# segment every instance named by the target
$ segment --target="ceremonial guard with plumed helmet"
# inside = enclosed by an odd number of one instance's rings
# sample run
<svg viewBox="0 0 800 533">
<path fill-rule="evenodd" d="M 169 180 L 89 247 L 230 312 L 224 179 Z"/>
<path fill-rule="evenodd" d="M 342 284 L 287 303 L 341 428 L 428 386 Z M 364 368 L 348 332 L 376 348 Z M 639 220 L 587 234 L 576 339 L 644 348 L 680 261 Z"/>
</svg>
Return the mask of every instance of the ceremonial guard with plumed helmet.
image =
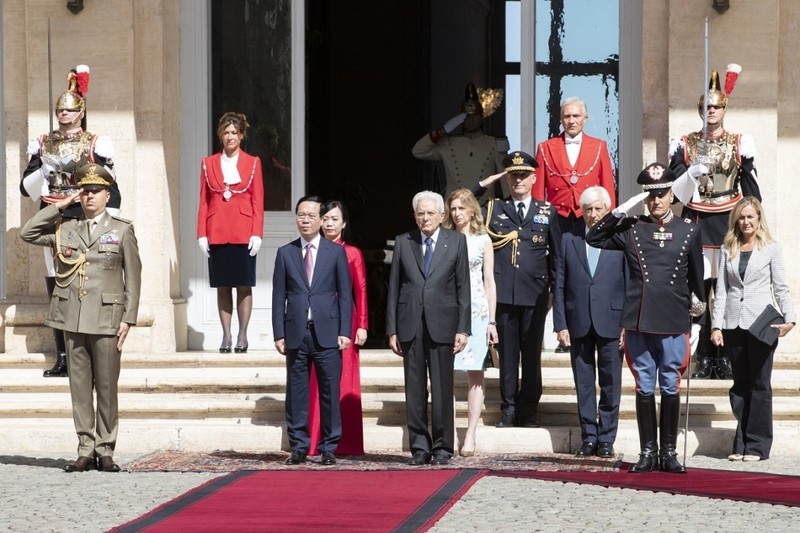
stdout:
<svg viewBox="0 0 800 533">
<path fill-rule="evenodd" d="M 732 133 L 724 129 L 723 122 L 729 99 L 741 70 L 738 64 L 729 64 L 722 87 L 717 71 L 712 71 L 708 91 L 698 99 L 698 113 L 704 120 L 704 130 L 690 133 L 672 141 L 670 145 L 670 169 L 678 176 L 673 190 L 678 201 L 684 204 L 683 216 L 699 224 L 702 229 L 704 254 L 706 258 L 705 285 L 704 291 L 708 296 L 716 282 L 720 248 L 728 227 L 728 217 L 733 208 L 743 196 L 761 197 L 754 160 L 756 153 L 755 143 L 752 135 Z M 697 319 L 701 327 L 698 336 L 696 368 L 691 377 L 703 379 L 709 378 L 732 379 L 731 363 L 724 352 L 710 344 L 710 312 Z"/>
</svg>

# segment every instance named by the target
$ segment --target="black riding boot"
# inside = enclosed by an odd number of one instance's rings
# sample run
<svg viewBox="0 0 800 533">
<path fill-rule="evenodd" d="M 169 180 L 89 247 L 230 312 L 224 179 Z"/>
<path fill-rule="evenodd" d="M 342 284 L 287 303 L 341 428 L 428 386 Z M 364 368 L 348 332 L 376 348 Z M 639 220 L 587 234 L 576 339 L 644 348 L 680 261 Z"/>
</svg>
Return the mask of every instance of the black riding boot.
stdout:
<svg viewBox="0 0 800 533">
<path fill-rule="evenodd" d="M 53 368 L 43 371 L 43 377 L 65 377 L 68 375 L 66 355 L 66 350 L 64 336 L 62 331 L 54 328 L 52 330 L 54 337 L 56 352 L 56 358 Z M 45 279 L 48 295 L 51 297 L 55 286 L 55 277 L 45 277 Z"/>
<path fill-rule="evenodd" d="M 630 467 L 628 471 L 634 473 L 655 471 L 659 469 L 658 447 L 657 442 L 656 412 L 655 399 L 654 395 L 642 395 L 637 393 L 636 398 L 636 411 L 641 450 L 638 463 Z"/>
<path fill-rule="evenodd" d="M 661 471 L 674 473 L 686 473 L 685 467 L 678 461 L 677 457 L 676 446 L 680 413 L 680 397 L 677 395 L 661 395 L 660 430 L 660 467 Z"/>
</svg>

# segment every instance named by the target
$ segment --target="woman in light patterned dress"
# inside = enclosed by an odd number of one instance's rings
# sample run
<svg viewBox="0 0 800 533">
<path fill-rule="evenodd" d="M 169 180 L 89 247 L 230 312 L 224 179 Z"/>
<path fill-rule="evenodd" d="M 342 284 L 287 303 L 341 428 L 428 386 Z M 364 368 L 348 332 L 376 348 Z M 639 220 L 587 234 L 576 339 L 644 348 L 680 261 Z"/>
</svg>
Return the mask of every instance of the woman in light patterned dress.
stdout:
<svg viewBox="0 0 800 533">
<path fill-rule="evenodd" d="M 469 387 L 468 392 L 468 425 L 460 452 L 461 456 L 473 456 L 476 448 L 476 428 L 480 417 L 484 399 L 484 362 L 487 355 L 489 343 L 495 344 L 499 341 L 495 323 L 496 293 L 493 272 L 494 255 L 490 238 L 486 233 L 480 208 L 475 198 L 468 189 L 461 188 L 454 191 L 449 195 L 446 204 L 444 227 L 454 229 L 466 235 L 468 245 L 471 288 L 472 332 L 466 349 L 456 355 L 454 369 L 467 371 Z"/>
</svg>

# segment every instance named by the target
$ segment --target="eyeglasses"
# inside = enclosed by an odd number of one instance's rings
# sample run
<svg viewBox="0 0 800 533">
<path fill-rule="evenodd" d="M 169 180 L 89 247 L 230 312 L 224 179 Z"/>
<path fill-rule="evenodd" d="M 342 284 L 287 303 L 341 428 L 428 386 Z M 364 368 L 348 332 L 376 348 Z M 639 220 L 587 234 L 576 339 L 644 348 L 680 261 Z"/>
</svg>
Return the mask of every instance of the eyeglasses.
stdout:
<svg viewBox="0 0 800 533">
<path fill-rule="evenodd" d="M 318 220 L 319 216 L 315 214 L 297 213 L 296 216 L 297 220 L 303 220 L 312 221 Z"/>
</svg>

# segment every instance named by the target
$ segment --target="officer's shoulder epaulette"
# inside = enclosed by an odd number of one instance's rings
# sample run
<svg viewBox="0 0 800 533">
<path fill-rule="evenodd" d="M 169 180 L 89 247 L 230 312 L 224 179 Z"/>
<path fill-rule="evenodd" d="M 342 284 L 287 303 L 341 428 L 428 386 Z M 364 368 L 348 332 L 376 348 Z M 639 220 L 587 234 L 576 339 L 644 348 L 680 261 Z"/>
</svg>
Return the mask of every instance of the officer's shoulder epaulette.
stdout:
<svg viewBox="0 0 800 533">
<path fill-rule="evenodd" d="M 683 218 L 683 221 L 687 223 L 688 224 L 692 224 L 694 223 L 691 219 L 687 218 Z"/>
<path fill-rule="evenodd" d="M 128 224 L 133 224 L 133 221 L 129 219 L 124 218 L 116 215 L 111 215 L 111 218 L 118 221 Z"/>
</svg>

